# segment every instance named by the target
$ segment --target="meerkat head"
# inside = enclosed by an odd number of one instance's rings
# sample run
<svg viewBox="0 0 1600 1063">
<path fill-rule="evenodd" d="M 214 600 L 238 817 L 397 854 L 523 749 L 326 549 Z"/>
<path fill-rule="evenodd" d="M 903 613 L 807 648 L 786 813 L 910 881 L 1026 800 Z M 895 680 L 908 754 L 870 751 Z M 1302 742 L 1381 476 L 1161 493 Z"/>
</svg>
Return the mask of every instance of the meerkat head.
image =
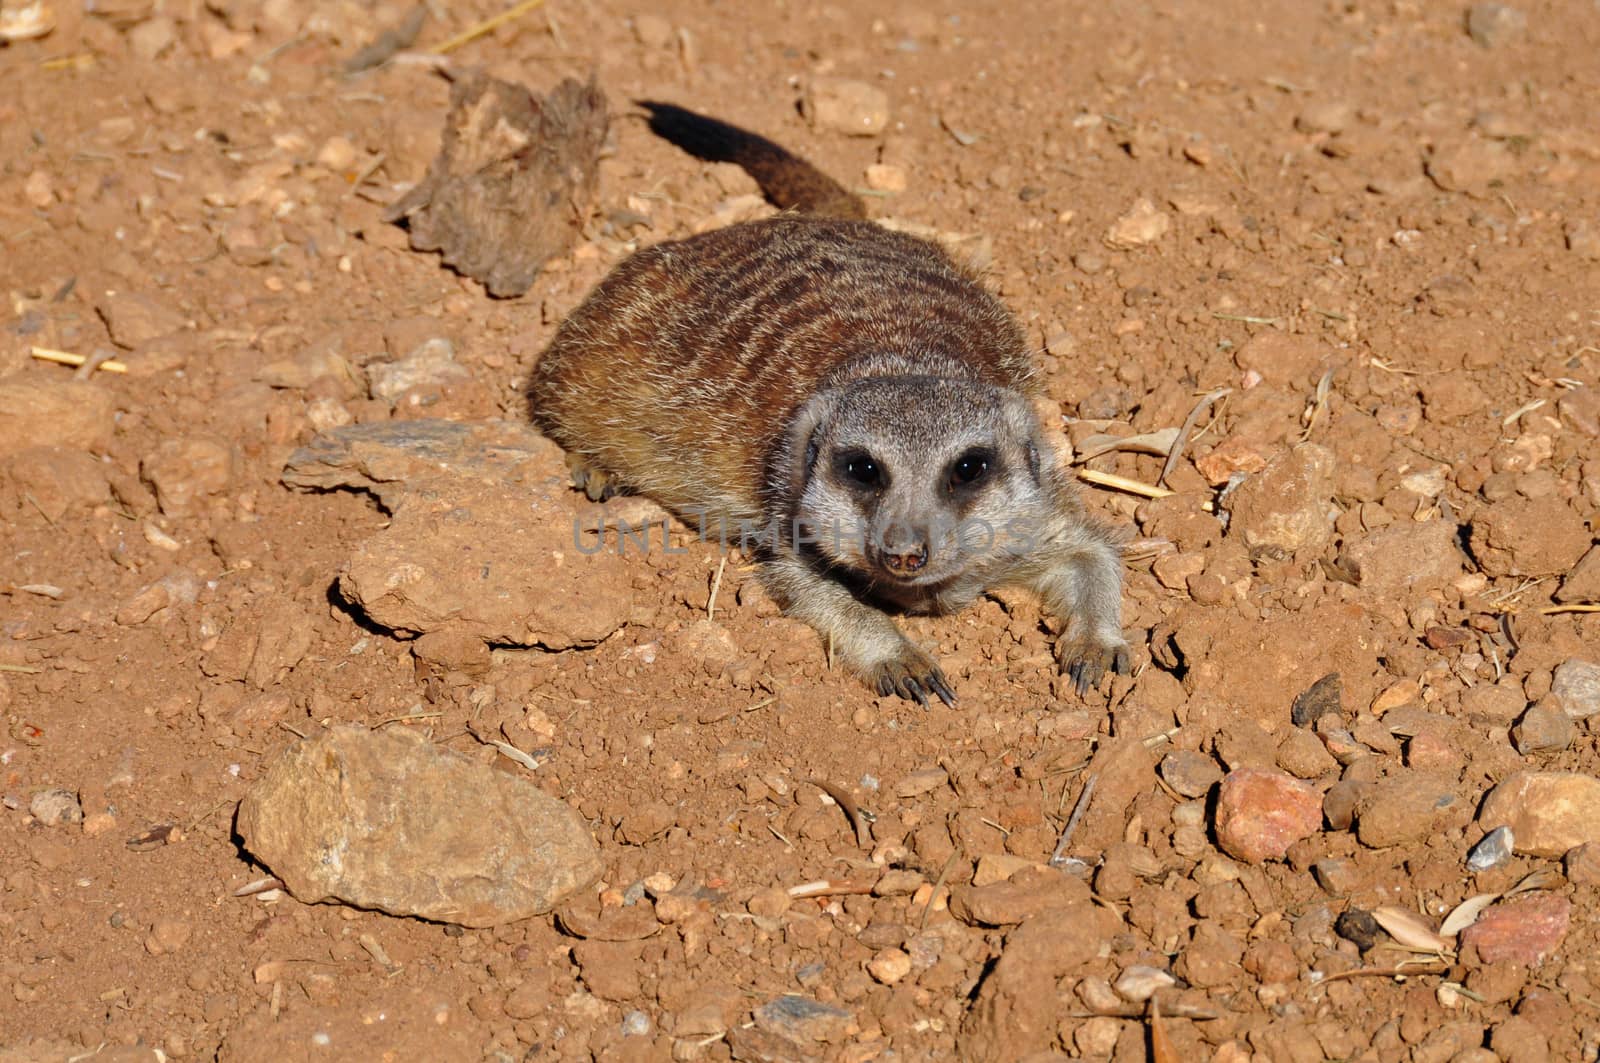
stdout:
<svg viewBox="0 0 1600 1063">
<path fill-rule="evenodd" d="M 933 589 L 996 557 L 1027 552 L 1027 536 L 1038 533 L 1052 506 L 1042 461 L 1039 423 L 1028 401 L 1018 393 L 969 380 L 927 376 L 893 376 L 868 379 L 816 395 L 790 424 L 779 475 L 800 544 L 890 592 Z"/>
</svg>

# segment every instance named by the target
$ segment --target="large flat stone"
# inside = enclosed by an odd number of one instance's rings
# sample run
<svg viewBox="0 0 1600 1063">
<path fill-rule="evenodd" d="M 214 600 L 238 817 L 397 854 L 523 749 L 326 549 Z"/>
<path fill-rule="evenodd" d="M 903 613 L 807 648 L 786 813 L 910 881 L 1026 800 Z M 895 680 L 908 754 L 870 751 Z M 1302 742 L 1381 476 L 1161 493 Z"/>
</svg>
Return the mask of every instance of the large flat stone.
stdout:
<svg viewBox="0 0 1600 1063">
<path fill-rule="evenodd" d="M 526 425 L 509 422 L 402 421 L 343 427 L 324 434 L 291 455 L 282 479 L 297 488 L 369 490 L 394 517 L 388 528 L 359 546 L 339 575 L 339 593 L 378 625 L 398 632 L 419 635 L 444 629 L 473 635 L 489 643 L 562 649 L 595 644 L 625 624 L 633 603 L 628 561 L 615 547 L 598 550 L 591 532 L 583 532 L 559 448 Z"/>
<path fill-rule="evenodd" d="M 473 927 L 491 926 L 543 914 L 596 879 L 602 870 L 598 847 L 580 814 L 526 780 L 485 766 L 403 730 L 372 731 L 346 724 L 290 747 L 245 795 L 236 822 L 247 849 L 285 883 L 292 895 L 306 903 L 337 900 L 359 907 Z"/>
</svg>

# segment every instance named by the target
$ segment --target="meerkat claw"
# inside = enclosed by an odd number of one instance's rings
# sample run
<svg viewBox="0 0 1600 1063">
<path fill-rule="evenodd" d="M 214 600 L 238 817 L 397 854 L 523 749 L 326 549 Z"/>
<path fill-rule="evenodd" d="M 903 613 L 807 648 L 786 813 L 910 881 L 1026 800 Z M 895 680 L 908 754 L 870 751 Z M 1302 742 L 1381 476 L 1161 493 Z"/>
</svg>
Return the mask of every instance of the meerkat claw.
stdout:
<svg viewBox="0 0 1600 1063">
<path fill-rule="evenodd" d="M 929 684 L 934 694 L 948 707 L 954 708 L 957 700 L 955 693 L 950 688 L 946 680 L 940 672 L 936 671 L 928 677 Z"/>
<path fill-rule="evenodd" d="M 1076 643 L 1060 650 L 1061 669 L 1072 680 L 1075 691 L 1079 697 L 1086 697 L 1088 692 L 1098 686 L 1108 670 L 1123 675 L 1130 674 L 1131 660 L 1126 645 L 1101 646 Z"/>
<path fill-rule="evenodd" d="M 947 706 L 955 707 L 956 697 L 942 673 L 932 662 L 914 661 L 886 663 L 880 666 L 876 676 L 870 684 L 880 696 L 899 696 L 926 708 L 930 702 L 930 695 L 936 697 Z"/>
<path fill-rule="evenodd" d="M 590 501 L 603 502 L 614 496 L 618 491 L 608 474 L 591 466 L 584 458 L 576 454 L 568 454 L 567 463 L 571 479 L 575 488 L 582 491 Z"/>
</svg>

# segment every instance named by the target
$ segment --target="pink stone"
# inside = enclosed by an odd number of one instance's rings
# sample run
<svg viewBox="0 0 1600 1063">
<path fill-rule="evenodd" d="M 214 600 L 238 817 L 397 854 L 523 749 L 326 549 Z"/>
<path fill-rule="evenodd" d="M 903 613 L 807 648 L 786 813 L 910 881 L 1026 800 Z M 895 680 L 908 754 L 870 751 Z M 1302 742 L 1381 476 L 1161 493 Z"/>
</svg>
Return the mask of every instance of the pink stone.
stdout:
<svg viewBox="0 0 1600 1063">
<path fill-rule="evenodd" d="M 1562 943 L 1569 926 L 1571 904 L 1565 897 L 1549 892 L 1541 892 L 1500 903 L 1484 912 L 1475 923 L 1461 932 L 1461 944 L 1475 946 L 1480 960 L 1487 964 L 1510 962 L 1530 967 L 1535 966 Z"/>
<path fill-rule="evenodd" d="M 1218 840 L 1222 849 L 1236 858 L 1253 863 L 1282 858 L 1293 844 L 1317 832 L 1322 824 L 1322 797 L 1315 788 L 1284 773 L 1255 768 L 1241 768 L 1230 773 L 1221 783 L 1215 823 Z"/>
</svg>

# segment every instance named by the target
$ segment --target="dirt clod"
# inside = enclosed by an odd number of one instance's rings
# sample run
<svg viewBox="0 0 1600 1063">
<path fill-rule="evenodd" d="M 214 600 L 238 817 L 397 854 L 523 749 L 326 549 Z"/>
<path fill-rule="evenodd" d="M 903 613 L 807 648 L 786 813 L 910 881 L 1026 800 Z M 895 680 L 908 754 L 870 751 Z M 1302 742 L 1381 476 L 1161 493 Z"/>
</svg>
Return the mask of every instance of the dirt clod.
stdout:
<svg viewBox="0 0 1600 1063">
<path fill-rule="evenodd" d="M 595 194 L 599 150 L 608 130 L 605 98 L 595 83 L 584 84 L 569 78 L 542 99 L 524 87 L 479 73 L 462 76 L 454 82 L 441 150 L 424 179 L 384 215 L 388 221 L 406 219 L 413 249 L 440 252 L 446 264 L 482 282 L 493 296 L 514 297 L 526 292 L 547 260 L 567 249 Z"/>
</svg>

